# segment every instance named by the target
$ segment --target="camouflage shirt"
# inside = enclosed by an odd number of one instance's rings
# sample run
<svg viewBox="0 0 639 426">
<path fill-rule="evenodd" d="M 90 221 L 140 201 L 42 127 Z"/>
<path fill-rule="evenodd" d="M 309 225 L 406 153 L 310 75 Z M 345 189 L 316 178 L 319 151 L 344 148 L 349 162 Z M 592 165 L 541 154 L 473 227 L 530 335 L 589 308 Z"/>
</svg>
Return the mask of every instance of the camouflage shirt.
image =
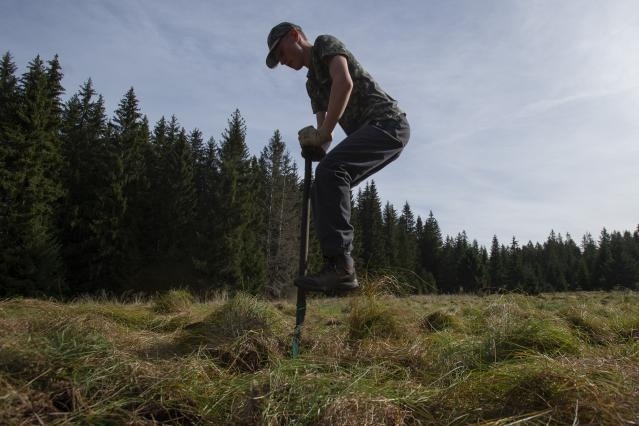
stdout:
<svg viewBox="0 0 639 426">
<path fill-rule="evenodd" d="M 404 112 L 399 109 L 395 100 L 385 92 L 380 87 L 345 47 L 341 41 L 331 35 L 321 35 L 315 40 L 311 55 L 311 63 L 307 77 L 306 89 L 311 100 L 311 105 L 313 113 L 323 112 L 327 111 L 332 81 L 329 71 L 327 58 L 340 54 L 346 58 L 350 75 L 353 82 L 353 86 L 348 103 L 339 123 L 343 130 L 348 135 L 371 121 L 398 117 Z"/>
</svg>

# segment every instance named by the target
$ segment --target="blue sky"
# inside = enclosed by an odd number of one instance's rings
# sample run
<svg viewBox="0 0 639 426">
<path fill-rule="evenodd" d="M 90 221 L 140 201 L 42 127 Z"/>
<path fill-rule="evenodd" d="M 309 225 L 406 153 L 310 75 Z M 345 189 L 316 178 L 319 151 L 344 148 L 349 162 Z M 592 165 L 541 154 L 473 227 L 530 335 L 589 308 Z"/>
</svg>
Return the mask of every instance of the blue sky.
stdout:
<svg viewBox="0 0 639 426">
<path fill-rule="evenodd" d="M 550 0 L 345 2 L 332 0 L 319 2 L 154 1 L 85 1 L 3 0 L 0 21 L 0 49 L 11 52 L 21 74 L 38 53 L 46 60 L 59 53 L 68 98 L 90 76 L 107 103 L 109 115 L 131 85 L 152 125 L 161 117 L 175 115 L 187 131 L 196 127 L 218 140 L 232 111 L 238 108 L 247 122 L 247 142 L 252 153 L 257 155 L 276 129 L 280 130 L 293 157 L 298 159 L 297 130 L 315 122 L 304 87 L 306 73 L 282 67 L 270 70 L 265 67 L 266 36 L 273 25 L 286 20 L 300 24 L 311 39 L 320 34 L 332 34 L 341 39 L 386 91 L 397 99 L 412 125 L 411 141 L 399 159 L 373 177 L 381 196 L 400 209 L 407 200 L 416 214 L 426 217 L 431 209 L 445 234 L 454 235 L 465 229 L 469 237 L 488 247 L 494 233 L 505 244 L 515 236 L 521 243 L 544 241 L 552 229 L 579 241 L 587 231 L 597 237 L 602 227 L 617 230 L 635 230 L 639 218 L 639 1 Z M 345 135 L 339 130 L 333 135 L 336 142 Z"/>
</svg>

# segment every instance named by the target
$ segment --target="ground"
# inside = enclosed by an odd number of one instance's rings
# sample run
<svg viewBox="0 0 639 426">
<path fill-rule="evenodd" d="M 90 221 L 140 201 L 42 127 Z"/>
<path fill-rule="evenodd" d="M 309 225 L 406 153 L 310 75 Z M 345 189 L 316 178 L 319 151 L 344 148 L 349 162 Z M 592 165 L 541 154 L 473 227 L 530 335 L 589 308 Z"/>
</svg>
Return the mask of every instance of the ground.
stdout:
<svg viewBox="0 0 639 426">
<path fill-rule="evenodd" d="M 365 286 L 363 293 L 347 298 L 309 299 L 300 357 L 292 360 L 290 350 L 295 311 L 294 300 L 267 301 L 244 294 L 197 300 L 182 290 L 135 301 L 84 299 L 66 303 L 31 299 L 0 300 L 0 424 L 348 424 L 352 425 L 403 424 L 620 424 L 639 421 L 639 294 L 631 292 L 560 293 L 529 296 L 512 294 L 483 296 L 454 295 L 396 296 L 386 293 L 383 284 Z"/>
</svg>

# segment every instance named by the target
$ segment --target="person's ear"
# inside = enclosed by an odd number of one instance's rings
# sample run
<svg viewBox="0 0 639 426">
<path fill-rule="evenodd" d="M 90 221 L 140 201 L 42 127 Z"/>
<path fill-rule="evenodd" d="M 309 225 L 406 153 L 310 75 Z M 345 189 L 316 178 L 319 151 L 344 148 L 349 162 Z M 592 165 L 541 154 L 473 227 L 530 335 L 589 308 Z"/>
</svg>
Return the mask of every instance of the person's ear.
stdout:
<svg viewBox="0 0 639 426">
<path fill-rule="evenodd" d="M 294 42 L 299 42 L 301 37 L 299 31 L 298 32 L 295 28 L 291 28 L 291 29 L 289 32 L 289 34 Z"/>
</svg>

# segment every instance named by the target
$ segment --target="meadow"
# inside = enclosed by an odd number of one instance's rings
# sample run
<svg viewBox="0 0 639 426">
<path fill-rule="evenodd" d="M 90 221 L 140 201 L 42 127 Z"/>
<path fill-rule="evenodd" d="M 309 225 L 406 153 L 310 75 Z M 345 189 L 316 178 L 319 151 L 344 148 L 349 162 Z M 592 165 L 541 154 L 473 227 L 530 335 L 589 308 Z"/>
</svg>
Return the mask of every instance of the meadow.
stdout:
<svg viewBox="0 0 639 426">
<path fill-rule="evenodd" d="M 221 294 L 199 299 L 180 289 L 145 299 L 82 298 L 63 303 L 50 300 L 12 299 L 0 300 L 0 424 L 16 425 L 29 424 L 249 424 L 390 425 L 413 424 L 461 425 L 470 424 L 636 424 L 639 420 L 639 294 L 625 291 L 542 294 L 533 296 L 516 294 L 394 296 L 390 278 L 367 283 L 360 294 L 342 298 L 309 298 L 300 358 L 291 359 L 290 350 L 295 311 L 294 299 L 268 301 L 241 293 L 231 296 Z"/>
</svg>

